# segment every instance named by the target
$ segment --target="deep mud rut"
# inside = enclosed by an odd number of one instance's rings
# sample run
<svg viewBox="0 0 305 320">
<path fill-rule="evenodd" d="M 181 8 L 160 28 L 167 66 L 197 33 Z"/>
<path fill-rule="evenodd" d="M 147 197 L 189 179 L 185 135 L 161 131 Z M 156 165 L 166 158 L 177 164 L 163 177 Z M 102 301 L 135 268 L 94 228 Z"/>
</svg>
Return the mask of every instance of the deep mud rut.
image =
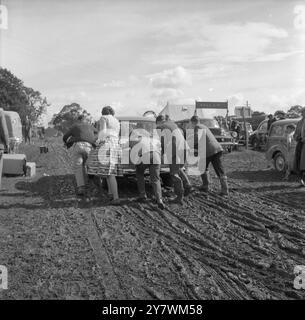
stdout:
<svg viewBox="0 0 305 320">
<path fill-rule="evenodd" d="M 7 266 L 9 273 L 9 289 L 0 293 L 0 298 L 15 299 L 220 299 L 305 299 L 305 290 L 293 289 L 293 270 L 296 265 L 305 265 L 305 189 L 299 188 L 296 181 L 283 182 L 279 174 L 268 168 L 263 154 L 252 151 L 242 151 L 225 155 L 225 163 L 232 191 L 229 197 L 222 198 L 218 194 L 218 182 L 214 175 L 211 192 L 207 195 L 197 191 L 186 199 L 184 206 L 168 203 L 166 210 L 160 210 L 152 203 L 140 203 L 136 201 L 136 186 L 134 181 L 120 181 L 120 193 L 123 199 L 122 205 L 116 207 L 107 205 L 107 197 L 92 187 L 93 199 L 88 205 L 75 197 L 69 152 L 58 143 L 53 142 L 49 144 L 49 153 L 39 155 L 38 145 L 22 146 L 29 160 L 36 161 L 39 170 L 35 179 L 23 178 L 4 178 L 0 205 L 0 264 Z M 193 179 L 194 185 L 199 185 L 199 179 Z"/>
</svg>

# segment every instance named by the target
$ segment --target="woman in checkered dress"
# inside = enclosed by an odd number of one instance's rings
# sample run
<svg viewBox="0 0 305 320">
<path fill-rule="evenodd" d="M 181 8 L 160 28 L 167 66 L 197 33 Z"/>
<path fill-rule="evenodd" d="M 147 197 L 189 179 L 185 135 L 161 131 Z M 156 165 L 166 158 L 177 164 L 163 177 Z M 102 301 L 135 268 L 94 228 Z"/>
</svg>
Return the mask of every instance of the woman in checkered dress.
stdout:
<svg viewBox="0 0 305 320">
<path fill-rule="evenodd" d="M 109 106 L 105 106 L 102 111 L 102 116 L 98 124 L 99 130 L 98 139 L 96 143 L 97 147 L 90 152 L 87 162 L 88 174 L 107 179 L 108 188 L 109 192 L 113 198 L 112 203 L 117 205 L 119 202 L 118 190 L 116 176 L 122 176 L 121 158 L 122 150 L 119 141 L 120 123 L 114 116 L 114 110 Z"/>
</svg>

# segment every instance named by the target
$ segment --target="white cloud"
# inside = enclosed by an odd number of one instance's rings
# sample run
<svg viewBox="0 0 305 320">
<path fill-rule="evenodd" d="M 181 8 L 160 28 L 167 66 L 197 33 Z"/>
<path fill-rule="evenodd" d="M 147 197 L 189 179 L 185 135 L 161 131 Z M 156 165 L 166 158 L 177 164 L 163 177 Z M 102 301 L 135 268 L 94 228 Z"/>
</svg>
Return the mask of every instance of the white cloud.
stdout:
<svg viewBox="0 0 305 320">
<path fill-rule="evenodd" d="M 155 74 L 150 76 L 150 80 L 152 87 L 157 88 L 178 88 L 183 86 L 187 86 L 192 84 L 192 79 L 191 75 L 186 69 L 181 66 L 177 66 L 177 67 L 173 69 L 165 70 L 163 72 Z"/>
<path fill-rule="evenodd" d="M 152 92 L 151 97 L 156 99 L 158 105 L 164 105 L 170 100 L 180 98 L 184 96 L 183 87 L 190 86 L 192 83 L 192 78 L 190 72 L 181 66 L 177 66 L 176 68 L 170 69 L 165 70 L 162 72 L 151 75 L 148 76 L 152 87 L 153 88 Z"/>
<path fill-rule="evenodd" d="M 156 36 L 162 41 L 170 40 L 167 46 L 157 48 L 153 55 L 149 54 L 147 58 L 155 64 L 182 64 L 185 66 L 197 66 L 204 67 L 205 64 L 216 64 L 220 61 L 224 63 L 249 62 L 254 61 L 265 55 L 267 50 L 270 49 L 272 44 L 288 37 L 288 33 L 285 29 L 277 27 L 271 24 L 262 22 L 233 23 L 223 24 L 216 24 L 205 18 L 194 17 L 192 20 L 183 21 L 174 19 L 164 25 L 157 30 L 158 34 Z M 275 57 L 284 59 L 287 56 L 283 55 Z M 176 53 L 169 49 L 174 45 Z"/>
<path fill-rule="evenodd" d="M 254 59 L 254 61 L 261 62 L 270 62 L 281 61 L 289 57 L 305 53 L 305 50 L 295 50 L 297 51 L 285 52 L 281 52 L 270 54 L 266 54 Z"/>
<path fill-rule="evenodd" d="M 282 95 L 272 94 L 268 97 L 267 103 L 266 103 L 270 110 L 275 111 L 279 109 L 283 109 L 285 112 L 291 106 L 298 104 L 304 106 L 305 106 L 305 89 L 298 89 L 291 93 L 286 95 Z"/>
<path fill-rule="evenodd" d="M 184 94 L 182 90 L 181 89 L 169 88 L 163 88 L 161 89 L 154 89 L 152 92 L 152 97 L 158 99 L 158 100 L 163 102 L 168 100 L 173 99 L 180 97 L 182 97 Z"/>
<path fill-rule="evenodd" d="M 125 97 L 130 98 L 132 98 L 136 96 L 136 94 L 135 90 L 131 90 L 125 93 Z"/>
<path fill-rule="evenodd" d="M 245 100 L 246 100 L 243 94 L 244 93 L 238 92 L 233 94 L 228 97 L 228 102 L 229 112 L 232 114 L 234 114 L 235 107 L 238 106 L 244 106 L 246 102 Z"/>
<path fill-rule="evenodd" d="M 126 114 L 126 110 L 128 113 L 128 111 L 125 105 L 120 101 L 114 101 L 109 104 L 111 105 L 114 110 L 116 115 L 122 115 Z"/>
</svg>

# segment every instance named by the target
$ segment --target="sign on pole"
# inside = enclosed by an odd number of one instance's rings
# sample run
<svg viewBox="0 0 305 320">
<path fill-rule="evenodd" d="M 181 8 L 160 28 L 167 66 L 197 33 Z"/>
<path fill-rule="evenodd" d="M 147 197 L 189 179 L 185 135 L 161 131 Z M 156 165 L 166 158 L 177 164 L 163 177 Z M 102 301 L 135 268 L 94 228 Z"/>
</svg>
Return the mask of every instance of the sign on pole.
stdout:
<svg viewBox="0 0 305 320">
<path fill-rule="evenodd" d="M 242 107 L 237 106 L 236 108 L 235 106 L 235 110 L 234 112 L 236 117 L 239 118 L 245 117 L 246 118 L 251 118 L 252 116 L 252 111 L 250 107 Z"/>
</svg>

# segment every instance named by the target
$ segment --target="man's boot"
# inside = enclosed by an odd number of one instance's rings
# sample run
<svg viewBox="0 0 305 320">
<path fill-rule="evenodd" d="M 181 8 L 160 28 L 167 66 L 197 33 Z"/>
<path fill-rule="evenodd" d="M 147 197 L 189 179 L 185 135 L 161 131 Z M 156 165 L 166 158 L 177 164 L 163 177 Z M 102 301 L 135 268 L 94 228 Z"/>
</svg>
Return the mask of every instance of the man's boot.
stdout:
<svg viewBox="0 0 305 320">
<path fill-rule="evenodd" d="M 178 195 L 178 196 L 175 197 L 170 199 L 170 202 L 182 205 L 184 204 L 183 200 L 184 200 L 183 196 Z"/>
<path fill-rule="evenodd" d="M 160 200 L 157 200 L 157 204 L 160 209 L 163 210 L 166 208 L 166 207 L 162 199 L 158 199 Z"/>
<path fill-rule="evenodd" d="M 229 190 L 227 180 L 227 176 L 222 176 L 218 179 L 220 179 L 221 189 L 221 190 L 220 194 L 223 195 L 227 195 L 229 194 Z"/>
<path fill-rule="evenodd" d="M 210 177 L 209 175 L 209 171 L 207 171 L 201 175 L 202 183 L 201 187 L 199 189 L 204 192 L 208 192 L 209 186 Z"/>
</svg>

